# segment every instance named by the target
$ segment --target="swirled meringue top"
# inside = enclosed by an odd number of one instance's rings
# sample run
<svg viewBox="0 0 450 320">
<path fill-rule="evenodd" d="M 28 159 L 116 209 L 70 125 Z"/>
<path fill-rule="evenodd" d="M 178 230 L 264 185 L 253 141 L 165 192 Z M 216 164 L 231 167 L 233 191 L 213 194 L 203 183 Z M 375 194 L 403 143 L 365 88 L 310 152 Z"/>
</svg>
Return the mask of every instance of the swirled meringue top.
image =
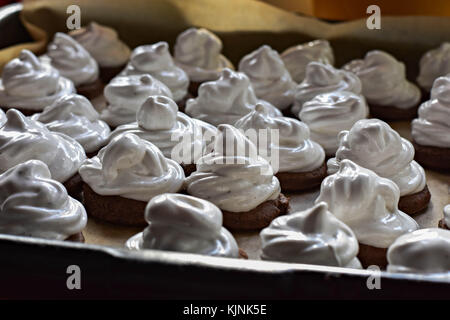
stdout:
<svg viewBox="0 0 450 320">
<path fill-rule="evenodd" d="M 360 78 L 362 85 L 362 91 L 369 104 L 381 106 L 395 107 L 403 109 L 414 107 L 420 102 L 421 94 L 419 88 L 406 79 L 406 72 L 405 65 L 401 62 L 397 60 L 391 55 L 385 52 L 377 50 L 374 50 L 367 53 L 364 59 L 356 60 L 350 62 L 343 67 L 343 69 L 353 72 Z"/>
<path fill-rule="evenodd" d="M 237 258 L 239 254 L 239 250 L 236 241 L 230 232 L 225 229 L 222 225 L 222 213 L 219 208 L 212 203 L 202 199 L 186 195 L 170 193 L 167 193 L 157 196 L 152 199 L 147 206 L 145 212 L 145 217 L 149 225 L 143 232 L 136 235 L 127 241 L 126 246 L 131 249 L 152 249 L 201 254 L 213 256 L 232 257 Z"/>
<path fill-rule="evenodd" d="M 304 103 L 310 100 L 319 94 L 337 91 L 348 91 L 357 94 L 361 94 L 361 83 L 358 77 L 350 72 L 334 68 L 333 66 L 317 62 L 312 62 L 307 65 L 304 80 L 296 87 L 294 104 L 291 110 L 296 116 L 300 112 Z"/>
<path fill-rule="evenodd" d="M 362 269 L 361 264 L 356 256 L 359 249 L 358 242 L 355 235 L 349 227 L 339 220 L 329 211 L 326 203 L 322 202 L 309 209 L 276 218 L 269 226 L 261 231 L 260 236 L 262 243 L 262 251 L 261 258 L 264 260 L 270 260 L 286 262 L 356 268 Z"/>
<path fill-rule="evenodd" d="M 126 64 L 130 56 L 131 50 L 126 44 L 119 39 L 118 34 L 115 30 L 109 27 L 99 24 L 95 22 L 91 22 L 88 26 L 70 32 L 69 35 L 71 36 L 86 49 L 97 62 L 100 67 L 119 67 Z"/>
<path fill-rule="evenodd" d="M 34 237 L 57 240 L 64 240 L 73 235 L 80 233 L 86 225 L 87 217 L 84 207 L 76 200 L 70 197 L 62 184 L 52 179 L 51 174 L 46 164 L 38 160 L 29 160 L 13 167 L 0 175 L 0 216 L 0 233 L 5 234 Z"/>
<path fill-rule="evenodd" d="M 257 154 L 256 146 L 239 130 L 230 125 L 218 125 L 219 133 L 215 141 L 213 152 L 199 159 L 197 166 L 197 171 L 193 172 L 186 180 L 185 185 L 189 194 L 208 200 L 217 205 L 220 209 L 233 212 L 245 212 L 253 209 L 265 201 L 276 199 L 280 192 L 280 185 L 278 179 L 274 177 L 272 168 L 268 162 Z"/>
<path fill-rule="evenodd" d="M 307 125 L 295 119 L 286 117 L 275 117 L 268 115 L 266 111 L 262 105 L 257 104 L 255 110 L 244 116 L 235 123 L 235 127 L 242 130 L 247 133 L 251 130 L 252 136 L 261 137 L 260 130 L 277 130 L 277 139 L 271 135 L 271 132 L 267 132 L 268 140 L 265 146 L 260 139 L 254 143 L 259 146 L 258 150 L 260 155 L 270 162 L 275 171 L 286 172 L 306 172 L 314 170 L 322 166 L 325 158 L 325 154 L 323 148 L 318 144 L 309 138 L 309 129 Z M 275 166 L 272 159 L 278 162 Z M 263 147 L 264 152 L 260 152 Z"/>
<path fill-rule="evenodd" d="M 0 173 L 16 165 L 32 159 L 40 160 L 47 165 L 51 173 L 52 178 L 60 182 L 64 182 L 76 173 L 81 163 L 85 160 L 86 156 L 82 146 L 75 140 L 64 134 L 49 131 L 44 125 L 39 122 L 30 119 L 26 117 L 16 109 L 11 109 L 6 112 L 7 120 L 3 127 L 0 128 Z"/>
<path fill-rule="evenodd" d="M 450 231 L 437 228 L 426 228 L 403 235 L 395 240 L 395 242 L 389 247 L 387 255 L 389 272 L 415 273 L 438 274 L 450 278 Z"/>
<path fill-rule="evenodd" d="M 50 59 L 51 65 L 59 71 L 60 75 L 71 80 L 77 86 L 79 85 L 92 83 L 98 79 L 99 71 L 98 65 L 94 58 L 76 41 L 71 37 L 63 33 L 58 32 L 55 35 L 52 42 L 48 45 L 46 57 Z"/>
<path fill-rule="evenodd" d="M 339 171 L 323 180 L 319 196 L 316 200 L 316 204 L 322 201 L 327 203 L 330 211 L 340 220 L 348 225 L 354 232 L 360 243 L 380 248 L 386 248 L 400 235 L 411 232 L 419 228 L 418 224 L 408 215 L 398 210 L 399 192 L 397 185 L 390 180 L 380 177 L 374 172 L 360 166 L 349 160 L 343 160 L 340 164 Z"/>
<path fill-rule="evenodd" d="M 327 40 L 316 40 L 310 42 L 294 46 L 287 49 L 280 55 L 293 80 L 298 83 L 300 83 L 304 80 L 307 66 L 310 62 L 319 62 L 325 64 L 334 65 L 334 56 L 332 48 Z"/>
<path fill-rule="evenodd" d="M 183 69 L 188 75 L 190 80 L 196 82 L 212 81 L 218 79 L 223 68 L 234 69 L 233 65 L 226 57 L 221 54 L 222 46 L 221 40 L 213 33 L 203 28 L 190 28 L 178 35 L 174 48 L 174 57 L 177 65 Z"/>
<path fill-rule="evenodd" d="M 3 110 L 1 108 L 0 110 L 0 128 L 6 121 L 6 116 Z"/>
<path fill-rule="evenodd" d="M 450 76 L 443 77 L 439 77 L 434 83 L 431 93 L 431 100 L 424 102 L 419 108 L 418 113 L 419 117 L 412 122 L 412 136 L 415 141 L 421 145 L 445 148 L 450 148 Z"/>
<path fill-rule="evenodd" d="M 264 45 L 242 58 L 239 64 L 239 71 L 245 73 L 249 78 L 257 97 L 271 103 L 276 107 L 282 110 L 293 105 L 296 84 L 292 79 L 281 58 L 277 52 L 267 45 Z"/>
<path fill-rule="evenodd" d="M 134 134 L 128 133 L 114 139 L 106 146 L 99 151 L 98 155 L 85 161 L 80 167 L 79 172 L 84 182 L 88 184 L 97 194 L 109 196 L 113 195 L 141 201 L 148 201 L 157 195 L 168 192 L 176 192 L 180 190 L 184 180 L 184 172 L 180 165 L 172 160 L 165 158 L 159 149 L 153 144 L 140 138 Z"/>
<path fill-rule="evenodd" d="M 50 106 L 46 107 L 42 113 L 34 114 L 31 118 L 42 123 L 51 131 L 63 133 L 71 137 L 77 141 L 83 146 L 84 150 L 88 153 L 97 151 L 101 147 L 106 144 L 110 133 L 110 129 L 106 123 L 99 119 L 99 115 L 88 99 L 83 96 L 75 94 L 71 94 L 62 97 Z"/>
<path fill-rule="evenodd" d="M 123 75 L 142 74 L 149 74 L 163 83 L 171 90 L 173 97 L 175 101 L 180 101 L 186 96 L 189 83 L 189 79 L 186 73 L 180 68 L 175 65 L 171 55 L 170 54 L 167 42 L 160 42 L 150 45 L 143 45 L 134 49 L 130 57 L 130 61 L 125 69 L 121 74 Z"/>
<path fill-rule="evenodd" d="M 31 110 L 41 110 L 63 96 L 75 92 L 74 85 L 72 81 L 61 76 L 57 70 L 47 63 L 42 63 L 30 50 L 22 50 L 18 58 L 12 60 L 6 64 L 2 72 L 0 83 L 0 106 L 26 109 Z"/>
<path fill-rule="evenodd" d="M 256 103 L 261 102 L 271 115 L 276 116 L 282 116 L 281 112 L 271 104 L 265 101 L 257 99 L 253 89 L 248 78 L 245 74 L 225 68 L 222 72 L 218 80 L 204 83 L 200 86 L 197 98 L 187 100 L 186 105 L 185 112 L 192 117 L 205 121 L 214 125 L 225 124 L 233 124 L 239 119 L 253 110 Z"/>
<path fill-rule="evenodd" d="M 443 212 L 444 210 L 444 221 L 447 227 L 448 226 L 450 229 L 450 204 L 449 204 L 445 206 Z"/>
<path fill-rule="evenodd" d="M 335 92 L 320 94 L 316 96 L 311 100 L 304 103 L 299 115 L 299 119 L 308 125 L 311 132 L 311 139 L 319 143 L 324 148 L 327 155 L 334 155 L 339 145 L 338 135 L 341 131 L 350 129 L 355 122 L 368 116 L 368 106 L 363 96 L 347 91 L 335 91 Z"/>
<path fill-rule="evenodd" d="M 150 96 L 139 109 L 137 113 L 137 122 L 120 126 L 115 129 L 110 136 L 110 140 L 125 133 L 132 133 L 145 140 L 152 142 L 161 150 L 165 157 L 170 158 L 180 163 L 188 164 L 195 163 L 198 158 L 202 155 L 208 140 L 204 140 L 202 124 L 199 120 L 191 118 L 184 113 L 178 112 L 178 108 L 175 102 L 170 98 L 163 96 Z M 211 126 L 213 131 L 210 135 L 212 139 L 217 132 L 216 128 Z"/>
<path fill-rule="evenodd" d="M 414 159 L 414 148 L 410 142 L 403 138 L 385 122 L 377 119 L 365 119 L 357 121 L 349 131 L 342 131 L 339 135 L 339 147 L 336 153 L 336 157 L 328 160 L 328 173 L 331 174 L 338 170 L 340 162 L 345 159 L 351 160 L 359 165 L 369 169 L 373 171 L 382 177 L 390 179 L 396 183 L 400 190 L 400 195 L 402 196 L 419 192 L 423 190 L 426 184 L 426 179 L 424 170 Z"/>
<path fill-rule="evenodd" d="M 101 113 L 101 119 L 103 120 L 113 127 L 129 123 L 136 121 L 136 112 L 149 96 L 156 95 L 163 95 L 172 98 L 172 94 L 169 88 L 157 79 L 147 74 L 143 75 L 138 75 L 120 76 L 113 78 L 104 90 L 104 95 L 109 105 Z"/>
<path fill-rule="evenodd" d="M 425 53 L 422 57 L 419 64 L 419 75 L 417 78 L 417 83 L 423 88 L 428 91 L 430 91 L 433 85 L 433 82 L 439 77 L 444 76 L 450 73 L 450 42 L 444 42 L 437 48 L 431 50 Z"/>
</svg>

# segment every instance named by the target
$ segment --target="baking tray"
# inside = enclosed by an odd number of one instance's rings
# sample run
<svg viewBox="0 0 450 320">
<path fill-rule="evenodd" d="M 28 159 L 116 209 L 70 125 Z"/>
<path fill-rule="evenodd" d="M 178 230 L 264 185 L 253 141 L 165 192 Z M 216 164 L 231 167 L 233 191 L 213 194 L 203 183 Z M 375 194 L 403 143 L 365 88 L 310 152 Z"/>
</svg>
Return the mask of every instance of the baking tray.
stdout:
<svg viewBox="0 0 450 320">
<path fill-rule="evenodd" d="M 315 299 L 320 298 L 339 299 L 450 298 L 450 281 L 439 281 L 429 276 L 398 274 L 380 272 L 381 290 L 368 290 L 367 281 L 374 273 L 370 271 L 321 266 L 257 261 L 260 245 L 256 232 L 240 233 L 235 235 L 240 246 L 249 252 L 250 261 L 148 250 L 140 252 L 132 252 L 122 248 L 124 240 L 141 229 L 111 226 L 90 219 L 85 232 L 86 244 L 81 244 L 5 235 L 0 235 L 0 267 L 0 298 L 141 298 L 214 299 L 220 298 L 237 299 Z M 20 22 L 19 15 L 22 6 L 17 4 L 0 8 L 0 48 L 32 40 Z M 448 190 L 450 177 L 427 171 L 430 189 L 433 195 L 429 211 L 417 219 L 423 227 L 436 225 L 442 213 L 438 210 L 443 207 Z M 68 276 L 67 268 L 72 265 L 80 266 L 82 290 L 68 290 L 66 284 Z M 293 209 L 307 208 L 317 196 L 317 191 L 292 198 Z M 393 126 L 406 138 L 409 134 L 409 124 L 398 123 Z"/>
</svg>

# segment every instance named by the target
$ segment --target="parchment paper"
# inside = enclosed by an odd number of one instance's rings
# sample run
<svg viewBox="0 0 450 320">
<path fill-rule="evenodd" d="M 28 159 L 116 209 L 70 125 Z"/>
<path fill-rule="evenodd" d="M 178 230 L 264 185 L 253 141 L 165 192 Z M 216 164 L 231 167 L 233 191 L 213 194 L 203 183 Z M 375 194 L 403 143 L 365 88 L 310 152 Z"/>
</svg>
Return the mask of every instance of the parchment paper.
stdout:
<svg viewBox="0 0 450 320">
<path fill-rule="evenodd" d="M 335 24 L 330 24 L 311 18 L 301 17 L 260 2 L 249 0 L 125 0 L 78 0 L 27 0 L 23 11 L 22 20 L 36 42 L 0 50 L 0 67 L 25 47 L 39 53 L 44 53 L 46 41 L 51 38 L 56 31 L 66 32 L 67 5 L 75 4 L 80 5 L 83 25 L 93 20 L 114 27 L 123 39 L 132 47 L 142 44 L 166 40 L 172 46 L 176 36 L 187 27 L 198 26 L 208 28 L 220 36 L 224 45 L 224 53 L 236 64 L 242 56 L 263 44 L 268 44 L 280 51 L 289 46 L 318 38 L 324 38 L 330 40 L 336 56 L 337 67 L 352 59 L 362 57 L 369 49 L 379 49 L 388 51 L 406 63 L 409 79 L 415 79 L 419 59 L 426 50 L 437 46 L 444 41 L 450 41 L 450 18 L 416 17 L 382 17 L 382 30 L 367 30 L 364 20 Z M 430 205 L 426 212 L 415 217 L 422 227 L 436 226 L 443 213 L 443 208 L 449 201 L 450 176 L 426 170 L 427 181 L 432 197 Z M 127 228 L 106 224 L 90 219 L 85 232 L 86 242 L 103 245 L 120 246 L 131 236 L 141 230 L 137 228 Z M 260 245 L 258 232 L 234 233 L 240 245 L 253 260 L 259 257 Z M 317 197 L 318 191 L 299 195 L 290 195 L 292 212 L 308 208 Z M 390 123 L 405 138 L 410 138 L 410 124 L 406 122 Z"/>
</svg>

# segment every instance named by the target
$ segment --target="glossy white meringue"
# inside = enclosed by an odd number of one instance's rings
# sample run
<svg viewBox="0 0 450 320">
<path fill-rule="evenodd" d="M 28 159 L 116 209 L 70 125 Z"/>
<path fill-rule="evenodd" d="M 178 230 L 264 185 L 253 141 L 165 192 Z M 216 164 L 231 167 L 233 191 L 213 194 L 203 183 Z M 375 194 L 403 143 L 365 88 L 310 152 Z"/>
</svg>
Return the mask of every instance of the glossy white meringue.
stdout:
<svg viewBox="0 0 450 320">
<path fill-rule="evenodd" d="M 437 48 L 435 48 L 425 53 L 420 60 L 419 67 L 419 74 L 417 78 L 417 83 L 423 88 L 428 91 L 430 91 L 432 87 L 434 82 L 438 77 L 445 76 L 450 73 L 450 42 L 444 42 Z"/>
<path fill-rule="evenodd" d="M 405 65 L 401 62 L 397 60 L 391 55 L 385 52 L 377 50 L 368 51 L 364 59 L 354 60 L 343 66 L 343 69 L 353 72 L 360 78 L 362 85 L 362 92 L 369 104 L 380 106 L 394 107 L 402 109 L 406 109 L 417 106 L 420 101 L 421 93 L 418 87 L 406 79 L 406 72 Z"/>
<path fill-rule="evenodd" d="M 87 224 L 87 215 L 81 203 L 70 197 L 62 184 L 52 179 L 51 174 L 46 164 L 38 160 L 28 160 L 9 169 L 0 176 L 0 217 L 0 233 L 22 236 L 28 236 L 56 240 L 64 240 L 73 235 L 80 233 Z"/>
<path fill-rule="evenodd" d="M 50 131 L 41 123 L 30 119 L 26 117 L 16 109 L 11 109 L 6 112 L 7 122 L 0 129 L 0 173 L 5 171 L 14 166 L 31 159 L 40 160 L 47 165 L 51 173 L 52 178 L 60 182 L 64 182 L 77 173 L 79 167 L 86 157 L 83 147 L 75 140 L 64 134 Z"/>
<path fill-rule="evenodd" d="M 288 108 L 293 105 L 296 84 L 292 79 L 281 58 L 277 52 L 267 45 L 264 45 L 242 58 L 239 64 L 239 71 L 244 73 L 248 76 L 257 97 L 261 99 L 269 102 L 281 110 Z"/>
<path fill-rule="evenodd" d="M 278 198 L 280 191 L 280 185 L 278 180 L 273 174 L 272 168 L 268 162 L 257 154 L 256 146 L 239 130 L 230 125 L 218 125 L 219 133 L 215 141 L 213 152 L 199 159 L 197 165 L 197 171 L 193 172 L 186 180 L 185 184 L 188 194 L 211 201 L 221 209 L 232 212 L 245 212 L 253 209 L 265 201 Z"/>
<path fill-rule="evenodd" d="M 398 204 L 400 193 L 396 184 L 390 180 L 380 177 L 374 172 L 360 166 L 349 160 L 342 160 L 338 172 L 323 180 L 319 196 L 316 200 L 316 203 L 323 201 L 327 203 L 330 211 L 340 220 L 348 225 L 354 232 L 360 243 L 380 248 L 386 248 L 399 236 L 413 231 L 419 228 L 418 224 L 409 216 L 398 209 Z"/>
<path fill-rule="evenodd" d="M 349 131 L 343 131 L 338 135 L 340 143 L 335 158 L 328 159 L 328 174 L 334 174 L 339 168 L 339 164 L 342 160 L 347 159 L 351 160 L 357 164 L 373 171 L 382 177 L 387 178 L 395 182 L 399 188 L 401 196 L 412 194 L 422 191 L 426 184 L 426 178 L 424 170 L 414 159 L 415 150 L 411 143 L 402 137 L 386 123 L 378 119 L 364 119 L 357 121 Z"/>
<path fill-rule="evenodd" d="M 184 70 L 188 75 L 190 80 L 196 82 L 212 81 L 219 78 L 222 69 L 227 68 L 234 69 L 232 64 L 226 57 L 221 54 L 222 46 L 221 40 L 213 33 L 203 28 L 190 28 L 178 35 L 174 48 L 174 57 L 176 64 Z"/>
<path fill-rule="evenodd" d="M 76 92 L 72 80 L 61 77 L 58 71 L 50 65 L 41 61 L 29 50 L 22 50 L 18 58 L 16 58 L 7 63 L 3 69 L 0 81 L 0 106 L 5 107 L 40 111 L 64 95 Z"/>
<path fill-rule="evenodd" d="M 237 258 L 239 254 L 239 250 L 236 241 L 231 233 L 222 226 L 222 213 L 220 209 L 211 202 L 198 198 L 186 195 L 170 193 L 166 193 L 155 197 L 148 203 L 145 212 L 145 218 L 149 225 L 144 231 L 134 236 L 127 241 L 126 246 L 130 249 L 138 250 L 143 249 L 151 249 L 201 254 L 205 255 Z"/>
<path fill-rule="evenodd" d="M 100 116 L 88 99 L 80 95 L 75 94 L 71 94 L 60 98 L 51 105 L 45 108 L 42 113 L 34 114 L 31 119 L 41 122 L 51 131 L 63 133 L 79 142 L 87 153 L 95 152 L 107 143 L 110 132 L 109 126 L 103 121 L 98 119 Z"/>
<path fill-rule="evenodd" d="M 259 102 L 266 108 L 271 115 L 276 116 L 282 116 L 281 112 L 268 102 L 257 99 L 253 89 L 248 78 L 245 74 L 226 68 L 222 71 L 219 80 L 202 83 L 198 91 L 198 97 L 194 99 L 189 99 L 186 103 L 185 112 L 192 117 L 199 119 L 217 126 L 220 124 L 233 124 L 243 116 L 254 110 L 255 104 Z"/>
<path fill-rule="evenodd" d="M 0 109 L 0 127 L 5 123 L 7 119 L 6 116 L 6 115 L 2 109 Z"/>
<path fill-rule="evenodd" d="M 85 161 L 80 167 L 79 172 L 84 182 L 88 184 L 96 194 L 108 196 L 113 195 L 140 201 L 148 201 L 157 195 L 168 192 L 176 192 L 180 190 L 184 180 L 184 174 L 183 170 L 179 164 L 172 160 L 165 158 L 159 149 L 151 143 L 140 138 L 133 134 L 129 133 L 118 137 L 110 142 L 110 143 L 99 151 L 98 155 Z"/>
<path fill-rule="evenodd" d="M 450 228 L 450 204 L 449 204 L 445 206 L 443 211 L 444 215 L 444 222 L 447 227 Z"/>
</svg>

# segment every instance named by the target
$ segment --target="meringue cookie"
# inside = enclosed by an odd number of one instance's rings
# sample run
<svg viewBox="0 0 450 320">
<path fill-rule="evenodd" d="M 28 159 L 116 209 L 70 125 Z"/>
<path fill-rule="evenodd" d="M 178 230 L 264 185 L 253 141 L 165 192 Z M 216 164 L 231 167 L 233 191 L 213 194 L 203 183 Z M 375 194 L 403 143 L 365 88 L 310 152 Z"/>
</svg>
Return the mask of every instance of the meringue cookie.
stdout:
<svg viewBox="0 0 450 320">
<path fill-rule="evenodd" d="M 399 189 L 391 180 L 380 177 L 373 171 L 363 168 L 349 160 L 342 160 L 338 172 L 326 178 L 322 183 L 319 197 L 316 199 L 316 203 L 323 201 L 327 203 L 330 211 L 340 220 L 349 226 L 357 236 L 359 243 L 385 249 L 400 235 L 411 232 L 419 228 L 415 220 L 398 209 Z"/>
<path fill-rule="evenodd" d="M 295 119 L 286 117 L 276 117 L 270 116 L 261 104 L 257 104 L 254 110 L 237 121 L 234 126 L 246 132 L 250 129 L 254 129 L 255 136 L 259 138 L 261 130 L 278 130 L 278 141 L 270 139 L 264 144 L 258 139 L 257 144 L 260 155 L 270 162 L 273 156 L 276 156 L 277 165 L 271 164 L 275 172 L 307 172 L 319 168 L 323 163 L 325 159 L 325 154 L 323 148 L 315 142 L 309 139 L 309 129 L 307 125 Z M 265 152 L 260 152 L 262 147 Z M 270 138 L 270 131 L 268 135 Z"/>
<path fill-rule="evenodd" d="M 300 84 L 304 79 L 307 65 L 311 62 L 319 62 L 325 64 L 334 65 L 334 56 L 332 48 L 327 40 L 317 40 L 291 47 L 285 50 L 280 56 L 294 81 Z"/>
<path fill-rule="evenodd" d="M 226 57 L 221 54 L 222 46 L 221 40 L 214 33 L 202 28 L 190 28 L 178 35 L 174 48 L 174 57 L 176 64 L 186 72 L 190 80 L 196 82 L 201 82 L 215 80 L 219 78 L 222 69 L 227 68 L 234 69 L 233 65 Z"/>
<path fill-rule="evenodd" d="M 450 227 L 450 204 L 449 204 L 444 207 L 444 222 L 446 226 Z"/>
<path fill-rule="evenodd" d="M 134 49 L 131 55 L 129 62 L 121 75 L 146 74 L 149 74 L 166 85 L 171 91 L 175 101 L 180 101 L 186 96 L 189 83 L 189 79 L 186 73 L 180 68 L 175 65 L 169 51 L 167 42 L 160 42 L 153 44 L 140 46 Z"/>
<path fill-rule="evenodd" d="M 329 211 L 326 203 L 322 202 L 317 204 L 313 207 L 304 211 L 292 213 L 288 215 L 281 216 L 272 221 L 270 226 L 261 231 L 260 236 L 262 243 L 262 250 L 261 259 L 286 262 L 320 265 L 355 268 L 362 269 L 361 264 L 356 256 L 359 248 L 356 237 L 350 228 L 338 219 Z"/>
<path fill-rule="evenodd" d="M 140 138 L 133 134 L 129 133 L 118 137 L 110 142 L 108 145 L 100 150 L 97 156 L 86 160 L 80 167 L 79 172 L 84 182 L 97 194 L 106 196 L 113 195 L 140 201 L 148 201 L 157 195 L 168 192 L 175 192 L 179 191 L 185 178 L 183 170 L 178 163 L 172 160 L 165 158 L 159 149 L 151 143 Z"/>
<path fill-rule="evenodd" d="M 188 194 L 211 201 L 221 209 L 232 212 L 244 212 L 255 208 L 265 201 L 277 199 L 280 193 L 280 185 L 278 179 L 274 177 L 272 168 L 268 162 L 257 154 L 256 146 L 242 133 L 231 125 L 218 125 L 219 133 L 215 141 L 213 152 L 199 159 L 197 163 L 197 171 L 193 172 L 186 180 L 185 184 Z"/>
<path fill-rule="evenodd" d="M 423 88 L 428 91 L 430 91 L 432 87 L 434 82 L 438 77 L 447 75 L 450 71 L 450 42 L 444 42 L 437 48 L 431 50 L 425 53 L 420 60 L 419 69 L 419 75 L 417 78 L 417 83 Z"/>
<path fill-rule="evenodd" d="M 80 233 L 87 224 L 87 215 L 81 203 L 70 197 L 62 184 L 52 179 L 51 174 L 46 164 L 38 160 L 29 160 L 13 167 L 0 175 L 0 216 L 0 233 L 22 236 L 27 236 L 57 240 L 64 240 L 73 235 Z"/>
<path fill-rule="evenodd" d="M 236 241 L 231 233 L 222 226 L 222 213 L 218 207 L 208 201 L 187 195 L 166 193 L 155 197 L 148 203 L 145 212 L 145 218 L 149 225 L 144 231 L 134 236 L 127 241 L 126 246 L 130 249 L 138 250 L 143 249 L 151 249 L 172 251 L 188 253 L 193 253 L 212 256 L 231 257 L 237 258 L 239 254 L 239 250 Z"/>
<path fill-rule="evenodd" d="M 256 103 L 261 102 L 271 115 L 276 116 L 282 116 L 281 112 L 268 102 L 257 99 L 249 80 L 245 74 L 225 68 L 221 73 L 220 78 L 216 81 L 207 82 L 202 84 L 199 89 L 197 98 L 187 100 L 186 105 L 185 112 L 192 117 L 205 121 L 214 125 L 225 124 L 233 124 L 239 119 L 253 110 Z"/>
<path fill-rule="evenodd" d="M 339 145 L 338 135 L 341 131 L 350 129 L 357 120 L 367 118 L 368 114 L 368 106 L 363 96 L 346 91 L 335 91 L 335 92 L 320 94 L 316 96 L 311 100 L 304 103 L 299 115 L 301 121 L 308 125 L 311 133 L 311 139 L 319 143 L 324 148 L 327 155 L 334 155 Z"/>
<path fill-rule="evenodd" d="M 131 51 L 129 47 L 119 39 L 117 32 L 113 29 L 109 27 L 101 25 L 95 22 L 92 22 L 87 26 L 71 32 L 68 34 L 71 36 L 86 49 L 97 62 L 100 67 L 117 67 L 126 64 L 130 56 Z"/>
<path fill-rule="evenodd" d="M 202 154 L 206 147 L 207 142 L 204 138 L 203 133 L 203 126 L 208 126 L 207 128 L 213 131 L 209 134 L 212 139 L 217 133 L 217 129 L 205 123 L 201 124 L 200 120 L 190 118 L 185 114 L 178 111 L 178 107 L 174 101 L 167 97 L 163 96 L 150 96 L 138 110 L 137 115 L 137 122 L 119 126 L 110 134 L 110 140 L 126 133 L 132 133 L 143 139 L 153 143 L 161 150 L 165 157 L 173 159 L 179 163 L 190 164 L 195 163 Z M 182 147 L 179 143 L 183 143 Z"/>
<path fill-rule="evenodd" d="M 6 124 L 6 116 L 3 110 L 1 108 L 0 111 L 0 128 L 5 122 Z"/>
<path fill-rule="evenodd" d="M 71 94 L 60 98 L 51 105 L 45 108 L 42 113 L 34 114 L 31 119 L 41 122 L 51 131 L 63 133 L 79 142 L 87 153 L 95 152 L 106 144 L 110 133 L 110 129 L 104 121 L 99 120 L 99 115 L 87 98 L 83 96 L 75 94 Z"/>
<path fill-rule="evenodd" d="M 293 114 L 298 115 L 304 103 L 310 100 L 319 94 L 337 91 L 348 91 L 357 94 L 361 94 L 361 83 L 358 77 L 353 74 L 353 73 L 342 70 L 336 69 L 333 66 L 317 62 L 310 62 L 307 66 L 304 80 L 296 87 L 294 104 L 291 110 Z"/>
<path fill-rule="evenodd" d="M 332 174 L 338 171 L 339 164 L 343 159 L 348 159 L 368 169 L 372 170 L 382 177 L 387 178 L 395 182 L 399 188 L 401 196 L 412 194 L 422 191 L 426 184 L 426 179 L 424 170 L 414 159 L 415 150 L 410 142 L 403 138 L 386 123 L 377 119 L 364 119 L 357 121 L 349 131 L 342 131 L 338 137 L 340 142 L 335 158 L 328 159 L 328 174 Z"/>
<path fill-rule="evenodd" d="M 86 156 L 82 146 L 75 140 L 64 134 L 49 131 L 44 125 L 39 122 L 30 119 L 26 117 L 16 109 L 9 109 L 6 114 L 7 120 L 3 127 L 0 128 L 0 173 L 4 172 L 10 168 L 16 165 L 31 159 L 40 160 L 46 164 L 51 172 L 52 178 L 60 182 L 64 182 L 74 175 L 78 170 L 81 163 L 85 160 Z"/>
<path fill-rule="evenodd" d="M 248 76 L 257 97 L 269 102 L 278 108 L 282 110 L 287 108 L 293 104 L 296 84 L 292 79 L 281 58 L 277 52 L 267 45 L 264 45 L 242 58 L 239 64 L 239 71 L 244 73 Z"/>
<path fill-rule="evenodd" d="M 395 240 L 388 250 L 387 257 L 389 263 L 388 268 L 388 272 L 414 273 L 439 274 L 450 279 L 450 231 L 437 228 L 428 228 L 415 231 L 411 233 L 403 235 Z"/>
<path fill-rule="evenodd" d="M 420 89 L 406 79 L 406 74 L 405 65 L 401 62 L 397 60 L 391 55 L 385 52 L 377 50 L 374 50 L 367 53 L 364 59 L 351 61 L 343 67 L 343 69 L 354 73 L 360 78 L 362 85 L 362 92 L 369 104 L 380 106 L 385 106 L 394 107 L 402 109 L 406 109 L 414 107 L 420 102 L 421 94 Z"/>
<path fill-rule="evenodd" d="M 53 41 L 47 46 L 47 54 L 43 57 L 44 59 L 48 58 L 51 65 L 59 71 L 60 75 L 71 80 L 76 86 L 84 84 L 90 84 L 97 80 L 99 75 L 99 69 L 96 61 L 80 44 L 71 37 L 63 33 L 57 32 L 54 37 Z"/>
<path fill-rule="evenodd" d="M 450 76 L 443 77 L 439 77 L 434 83 L 431 93 L 431 100 L 423 103 L 419 108 L 418 113 L 419 117 L 412 122 L 412 136 L 415 142 L 421 145 L 443 148 L 450 148 Z"/>
<path fill-rule="evenodd" d="M 136 113 L 139 108 L 149 96 L 156 95 L 163 95 L 172 98 L 172 94 L 169 88 L 161 82 L 148 74 L 143 75 L 139 75 L 119 76 L 114 78 L 104 89 L 104 95 L 109 105 L 101 113 L 101 119 L 103 120 L 113 127 L 129 123 L 136 121 Z"/>
<path fill-rule="evenodd" d="M 38 111 L 51 104 L 62 96 L 75 92 L 74 84 L 71 80 L 61 77 L 58 71 L 47 63 L 42 63 L 33 53 L 28 50 L 22 50 L 18 58 L 13 59 L 5 65 L 0 82 L 0 107 L 19 108 Z"/>
</svg>

